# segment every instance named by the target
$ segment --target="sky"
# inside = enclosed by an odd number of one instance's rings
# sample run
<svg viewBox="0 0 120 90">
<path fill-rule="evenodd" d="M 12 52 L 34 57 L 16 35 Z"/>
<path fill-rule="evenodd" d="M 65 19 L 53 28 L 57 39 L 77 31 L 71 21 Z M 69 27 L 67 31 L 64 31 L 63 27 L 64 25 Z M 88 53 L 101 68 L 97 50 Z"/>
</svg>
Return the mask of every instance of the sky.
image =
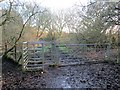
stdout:
<svg viewBox="0 0 120 90">
<path fill-rule="evenodd" d="M 40 3 L 41 5 L 51 9 L 52 10 L 57 10 L 69 8 L 76 4 L 81 3 L 85 5 L 86 5 L 89 0 L 25 0 L 23 1 L 28 1 Z"/>
<path fill-rule="evenodd" d="M 41 5 L 55 11 L 63 9 L 66 9 L 71 7 L 76 4 L 80 3 L 84 5 L 86 5 L 88 1 L 91 1 L 89 0 L 20 0 L 18 1 L 29 2 L 36 2 Z M 0 1 L 0 5 L 2 5 L 2 3 L 4 3 L 4 1 L 8 2 L 9 0 L 0 0 L 1 1 L 2 1 L 1 3 Z M 10 0 L 10 1 L 11 1 L 13 0 Z"/>
<path fill-rule="evenodd" d="M 79 3 L 80 2 L 84 4 L 87 3 L 88 0 L 43 0 L 42 4 L 47 7 L 54 9 L 63 9 L 68 8 L 74 5 L 75 4 Z M 38 1 L 39 1 L 40 0 L 38 0 Z"/>
<path fill-rule="evenodd" d="M 41 5 L 48 8 L 53 11 L 61 10 L 62 9 L 66 9 L 71 7 L 76 4 L 80 3 L 84 5 L 86 5 L 88 1 L 91 1 L 89 0 L 20 0 L 18 1 L 29 2 L 36 2 Z M 3 0 L 3 2 L 1 3 L 0 1 L 0 5 L 3 5 L 1 4 L 5 1 L 7 2 L 8 0 Z"/>
<path fill-rule="evenodd" d="M 37 2 L 39 4 L 46 7 L 51 9 L 51 10 L 55 10 L 56 11 L 56 10 L 60 10 L 60 9 L 66 9 L 66 8 L 69 8 L 72 7 L 73 5 L 75 5 L 75 4 L 80 4 L 80 3 L 84 5 L 86 5 L 89 1 L 93 1 L 93 0 L 19 0 L 19 1 L 23 1 L 23 2 Z M 108 0 L 108 1 L 118 1 L 118 0 Z M 3 1 L 8 1 L 8 0 L 3 0 Z M 100 1 L 105 1 L 105 0 L 100 0 Z M 2 0 L 0 0 L 0 1 L 2 1 Z M 11 0 L 10 0 L 11 1 Z M 99 0 L 98 1 L 99 1 Z M 0 2 L 1 3 L 1 2 Z"/>
</svg>

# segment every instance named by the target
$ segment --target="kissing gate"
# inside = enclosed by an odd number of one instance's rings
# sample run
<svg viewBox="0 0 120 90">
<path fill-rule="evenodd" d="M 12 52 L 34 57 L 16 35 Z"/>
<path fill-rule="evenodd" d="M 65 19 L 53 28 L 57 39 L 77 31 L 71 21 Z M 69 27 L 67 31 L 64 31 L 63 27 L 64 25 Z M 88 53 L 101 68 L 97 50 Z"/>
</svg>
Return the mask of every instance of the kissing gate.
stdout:
<svg viewBox="0 0 120 90">
<path fill-rule="evenodd" d="M 54 65 L 69 65 L 84 64 L 85 62 L 92 61 L 101 61 L 109 59 L 110 51 L 110 45 L 108 44 L 100 45 L 102 44 L 97 45 L 99 44 L 60 44 L 53 42 L 46 42 L 42 41 L 40 42 L 23 42 L 23 49 L 22 62 L 23 70 L 35 70 L 44 69 L 45 66 Z"/>
</svg>

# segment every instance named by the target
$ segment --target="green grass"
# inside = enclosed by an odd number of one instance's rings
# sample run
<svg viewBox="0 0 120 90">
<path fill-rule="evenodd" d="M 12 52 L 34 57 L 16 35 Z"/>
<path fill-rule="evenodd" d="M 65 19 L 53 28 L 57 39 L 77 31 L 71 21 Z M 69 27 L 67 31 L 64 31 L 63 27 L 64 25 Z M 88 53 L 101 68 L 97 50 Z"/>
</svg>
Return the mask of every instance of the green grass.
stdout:
<svg viewBox="0 0 120 90">
<path fill-rule="evenodd" d="M 60 47 L 56 47 L 57 48 L 61 51 L 65 53 L 67 53 L 71 51 L 71 49 L 69 49 L 69 48 L 62 45 L 58 46 Z M 45 54 L 47 51 L 48 53 L 50 49 L 48 48 L 51 48 L 51 50 L 55 50 L 55 47 L 54 46 L 50 45 L 46 45 L 48 46 L 44 46 L 44 50 Z M 42 54 L 42 48 L 39 48 L 39 50 Z"/>
<path fill-rule="evenodd" d="M 59 50 L 64 51 L 62 52 L 67 53 L 71 51 L 69 48 L 65 47 L 59 47 Z"/>
</svg>

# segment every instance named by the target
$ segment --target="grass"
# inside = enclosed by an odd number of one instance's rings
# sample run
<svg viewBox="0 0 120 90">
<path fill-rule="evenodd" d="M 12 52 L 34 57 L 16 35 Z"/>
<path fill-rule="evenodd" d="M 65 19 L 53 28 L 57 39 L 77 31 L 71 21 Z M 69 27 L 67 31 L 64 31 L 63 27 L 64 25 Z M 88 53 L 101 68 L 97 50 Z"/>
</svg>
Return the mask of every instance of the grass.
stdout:
<svg viewBox="0 0 120 90">
<path fill-rule="evenodd" d="M 71 51 L 72 50 L 67 47 L 65 47 L 61 45 L 61 46 L 58 47 L 59 50 L 65 53 L 67 53 Z M 48 46 L 44 46 L 44 51 L 45 53 L 50 51 L 50 47 L 52 51 L 53 50 L 55 50 L 53 49 L 55 48 L 50 45 L 46 45 Z M 38 49 L 42 51 L 42 48 Z"/>
<path fill-rule="evenodd" d="M 67 53 L 71 51 L 72 50 L 66 47 L 61 46 L 60 48 L 59 46 L 59 50 L 63 52 L 63 53 Z"/>
</svg>

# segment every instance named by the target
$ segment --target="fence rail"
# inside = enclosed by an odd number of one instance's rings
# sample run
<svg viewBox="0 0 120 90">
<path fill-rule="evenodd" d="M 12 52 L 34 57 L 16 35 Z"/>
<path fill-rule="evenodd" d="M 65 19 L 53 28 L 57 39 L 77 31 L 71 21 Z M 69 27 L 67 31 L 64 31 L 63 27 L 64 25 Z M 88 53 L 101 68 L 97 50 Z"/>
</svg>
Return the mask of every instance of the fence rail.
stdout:
<svg viewBox="0 0 120 90">
<path fill-rule="evenodd" d="M 86 61 L 104 60 L 108 60 L 110 56 L 110 51 L 111 47 L 110 44 L 102 44 L 104 45 L 96 44 L 58 44 L 54 42 L 23 42 L 23 51 L 22 62 L 23 68 L 24 70 L 39 69 L 44 68 L 45 65 L 49 65 L 53 64 L 60 65 L 66 64 L 65 65 L 77 63 L 82 63 Z"/>
</svg>

